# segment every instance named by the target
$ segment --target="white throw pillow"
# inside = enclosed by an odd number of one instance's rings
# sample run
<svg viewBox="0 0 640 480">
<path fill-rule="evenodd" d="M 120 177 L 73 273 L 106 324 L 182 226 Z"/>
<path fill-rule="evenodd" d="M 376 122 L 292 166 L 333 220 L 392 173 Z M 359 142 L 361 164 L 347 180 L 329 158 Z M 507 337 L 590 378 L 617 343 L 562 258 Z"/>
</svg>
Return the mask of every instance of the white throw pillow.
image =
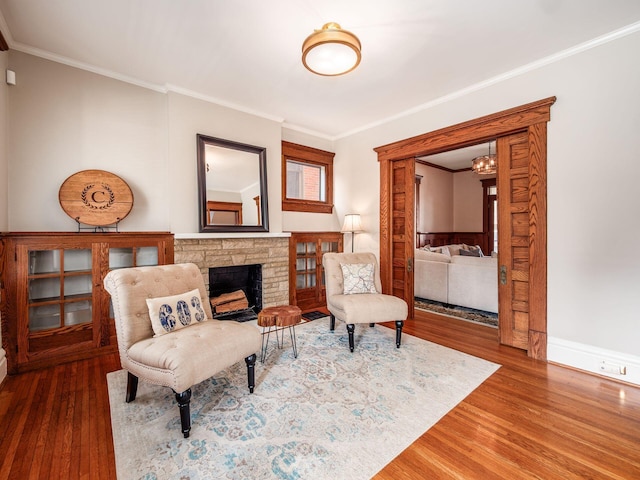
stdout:
<svg viewBox="0 0 640 480">
<path fill-rule="evenodd" d="M 343 275 L 343 292 L 345 295 L 354 294 L 377 293 L 374 280 L 374 264 L 341 264 L 341 267 Z"/>
<path fill-rule="evenodd" d="M 198 288 L 194 290 L 181 294 L 171 296 L 146 299 L 153 330 L 156 337 L 167 333 L 181 329 L 193 324 L 206 320 L 206 316 L 201 304 L 200 292 Z"/>
</svg>

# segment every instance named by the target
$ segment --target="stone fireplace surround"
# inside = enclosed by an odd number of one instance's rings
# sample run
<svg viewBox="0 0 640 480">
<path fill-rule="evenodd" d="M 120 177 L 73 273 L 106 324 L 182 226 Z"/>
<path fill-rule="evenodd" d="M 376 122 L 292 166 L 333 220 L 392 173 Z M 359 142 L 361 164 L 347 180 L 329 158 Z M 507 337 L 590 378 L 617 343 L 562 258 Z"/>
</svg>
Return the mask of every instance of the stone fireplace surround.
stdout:
<svg viewBox="0 0 640 480">
<path fill-rule="evenodd" d="M 200 268 L 208 293 L 209 291 L 209 268 L 214 267 L 258 264 L 262 265 L 262 307 L 289 304 L 289 233 L 259 234 L 216 234 L 174 234 L 174 263 L 194 263 Z"/>
</svg>

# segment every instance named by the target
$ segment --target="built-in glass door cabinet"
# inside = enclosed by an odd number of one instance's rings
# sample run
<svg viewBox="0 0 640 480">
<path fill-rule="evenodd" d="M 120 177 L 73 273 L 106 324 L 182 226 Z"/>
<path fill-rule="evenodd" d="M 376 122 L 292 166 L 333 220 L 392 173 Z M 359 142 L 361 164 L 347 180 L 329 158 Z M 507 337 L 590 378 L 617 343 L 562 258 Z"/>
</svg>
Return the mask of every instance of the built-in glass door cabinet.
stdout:
<svg viewBox="0 0 640 480">
<path fill-rule="evenodd" d="M 341 252 L 343 248 L 343 237 L 341 232 L 292 232 L 290 239 L 290 257 L 289 266 L 290 272 L 289 277 L 290 291 L 289 295 L 291 304 L 300 307 L 303 311 L 326 306 L 325 282 L 322 264 L 322 254 L 329 252 Z"/>
<path fill-rule="evenodd" d="M 173 235 L 168 233 L 8 233 L 1 236 L 2 260 L 0 272 L 3 281 L 0 285 L 2 318 L 3 345 L 7 353 L 10 373 L 14 373 L 116 350 L 115 329 L 110 299 L 102 284 L 104 277 L 111 269 L 173 263 Z"/>
</svg>

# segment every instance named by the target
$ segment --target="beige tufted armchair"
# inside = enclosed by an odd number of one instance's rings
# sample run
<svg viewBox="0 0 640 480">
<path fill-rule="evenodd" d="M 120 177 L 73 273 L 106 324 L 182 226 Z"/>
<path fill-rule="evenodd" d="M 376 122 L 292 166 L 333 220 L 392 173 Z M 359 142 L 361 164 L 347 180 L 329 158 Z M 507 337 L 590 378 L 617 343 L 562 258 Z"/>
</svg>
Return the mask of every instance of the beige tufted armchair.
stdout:
<svg viewBox="0 0 640 480">
<path fill-rule="evenodd" d="M 408 314 L 408 306 L 404 300 L 394 296 L 382 293 L 379 265 L 373 253 L 363 252 L 365 253 L 324 253 L 323 258 L 323 265 L 325 272 L 325 276 L 327 307 L 330 313 L 330 328 L 334 331 L 336 318 L 346 323 L 349 340 L 350 351 L 354 352 L 354 331 L 356 323 L 369 323 L 370 327 L 374 327 L 375 323 L 395 321 L 396 331 L 396 347 L 400 347 L 402 329 Z M 345 285 L 342 265 L 364 265 L 373 264 L 372 287 L 375 293 L 367 293 L 345 294 Z"/>
<path fill-rule="evenodd" d="M 110 271 L 104 279 L 104 285 L 112 300 L 121 365 L 128 373 L 126 403 L 135 400 L 139 378 L 150 383 L 173 388 L 179 408 L 183 436 L 188 438 L 191 427 L 190 410 L 191 386 L 210 378 L 222 370 L 244 359 L 247 365 L 249 392 L 253 392 L 255 381 L 254 371 L 256 352 L 260 349 L 261 335 L 255 326 L 229 321 L 214 320 L 203 278 L 199 268 L 193 264 L 177 264 L 161 266 L 128 268 Z M 207 320 L 155 337 L 152 326 L 146 299 L 171 296 L 191 291 L 197 288 L 200 293 L 200 301 Z"/>
</svg>

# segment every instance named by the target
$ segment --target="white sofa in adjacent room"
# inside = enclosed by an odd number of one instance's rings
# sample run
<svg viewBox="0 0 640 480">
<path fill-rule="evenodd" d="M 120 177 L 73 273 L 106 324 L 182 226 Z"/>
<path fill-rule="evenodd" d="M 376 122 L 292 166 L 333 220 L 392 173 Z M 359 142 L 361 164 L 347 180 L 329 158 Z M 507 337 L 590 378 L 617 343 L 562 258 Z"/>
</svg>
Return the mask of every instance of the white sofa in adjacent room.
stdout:
<svg viewBox="0 0 640 480">
<path fill-rule="evenodd" d="M 443 251 L 454 252 L 458 254 L 439 253 L 421 249 L 415 249 L 414 288 L 414 296 L 422 298 L 465 307 L 497 313 L 498 309 L 498 272 L 497 257 L 484 257 L 464 256 L 459 254 L 459 249 L 451 248 Z"/>
</svg>

